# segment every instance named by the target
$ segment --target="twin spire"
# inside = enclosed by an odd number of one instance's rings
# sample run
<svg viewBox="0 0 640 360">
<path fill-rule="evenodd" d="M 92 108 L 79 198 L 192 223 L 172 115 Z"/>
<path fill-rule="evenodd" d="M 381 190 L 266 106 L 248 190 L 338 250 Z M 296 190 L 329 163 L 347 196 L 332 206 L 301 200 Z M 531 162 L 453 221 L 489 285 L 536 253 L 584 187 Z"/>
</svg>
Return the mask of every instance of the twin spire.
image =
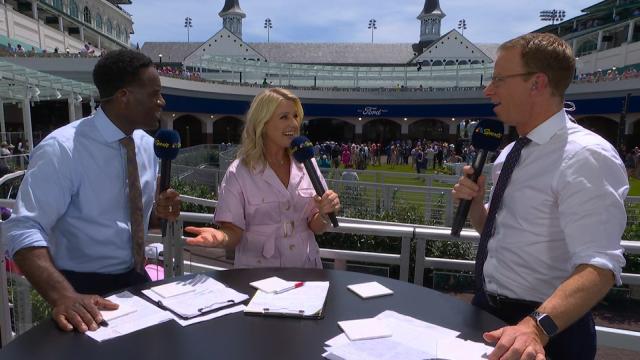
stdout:
<svg viewBox="0 0 640 360">
<path fill-rule="evenodd" d="M 421 21 L 420 44 L 425 45 L 439 38 L 441 30 L 441 21 L 445 14 L 441 9 L 439 4 L 439 0 L 426 0 L 422 12 L 418 15 L 417 19 Z M 223 27 L 242 39 L 242 20 L 247 16 L 240 7 L 239 0 L 225 0 L 224 6 L 219 15 L 223 20 Z"/>
<path fill-rule="evenodd" d="M 242 38 L 242 19 L 246 17 L 246 15 L 240 7 L 239 0 L 225 0 L 224 8 L 220 11 L 219 15 L 223 20 L 223 27 L 240 38 Z"/>
</svg>

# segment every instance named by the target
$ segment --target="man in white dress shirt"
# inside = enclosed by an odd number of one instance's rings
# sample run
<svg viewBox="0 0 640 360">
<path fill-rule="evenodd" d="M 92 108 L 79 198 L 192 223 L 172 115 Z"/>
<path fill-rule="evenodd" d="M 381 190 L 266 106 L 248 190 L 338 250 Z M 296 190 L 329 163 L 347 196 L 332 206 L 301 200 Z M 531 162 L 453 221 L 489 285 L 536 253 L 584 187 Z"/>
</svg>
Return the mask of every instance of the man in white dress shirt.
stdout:
<svg viewBox="0 0 640 360">
<path fill-rule="evenodd" d="M 492 80 L 484 92 L 495 106 L 494 111 L 505 124 L 516 128 L 523 144 L 519 159 L 509 163 L 509 153 L 518 151 L 513 143 L 508 145 L 496 160 L 492 173 L 493 183 L 491 206 L 483 204 L 485 179 L 481 176 L 477 185 L 463 175 L 454 187 L 453 196 L 457 199 L 472 199 L 470 218 L 475 229 L 481 233 L 488 223 L 484 256 L 478 251 L 480 271 L 474 304 L 503 319 L 509 326 L 486 333 L 484 339 L 497 345 L 488 359 L 545 359 L 545 354 L 552 359 L 594 359 L 596 351 L 595 327 L 590 310 L 609 290 L 614 283 L 621 284 L 620 273 L 625 263 L 620 242 L 626 223 L 626 214 L 623 202 L 629 187 L 624 165 L 613 147 L 606 140 L 574 123 L 563 109 L 564 94 L 572 79 L 575 67 L 575 59 L 568 44 L 552 34 L 528 34 L 509 41 L 500 46 Z M 506 187 L 497 191 L 501 169 L 505 172 Z M 464 168 L 464 175 L 474 173 L 470 166 Z"/>
</svg>

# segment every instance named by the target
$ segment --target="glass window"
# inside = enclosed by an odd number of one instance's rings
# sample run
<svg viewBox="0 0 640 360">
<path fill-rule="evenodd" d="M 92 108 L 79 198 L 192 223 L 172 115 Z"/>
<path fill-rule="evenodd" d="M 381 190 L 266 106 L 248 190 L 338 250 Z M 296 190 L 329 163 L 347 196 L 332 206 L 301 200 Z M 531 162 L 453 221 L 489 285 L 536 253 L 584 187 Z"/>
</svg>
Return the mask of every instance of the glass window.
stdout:
<svg viewBox="0 0 640 360">
<path fill-rule="evenodd" d="M 116 25 L 116 33 L 115 35 L 116 39 L 121 40 L 121 29 L 119 25 Z"/>
<path fill-rule="evenodd" d="M 103 24 L 102 18 L 100 14 L 97 14 L 95 18 L 95 25 L 97 29 L 102 30 Z"/>
<path fill-rule="evenodd" d="M 85 23 L 90 24 L 92 23 L 91 14 L 91 12 L 89 8 L 85 6 L 83 12 L 83 19 Z"/>
<path fill-rule="evenodd" d="M 62 10 L 63 8 L 62 0 L 53 0 L 53 4 L 52 2 L 53 7 L 57 9 Z"/>
<path fill-rule="evenodd" d="M 106 32 L 111 35 L 113 32 L 113 27 L 112 23 L 110 19 L 107 19 L 106 26 Z"/>
<path fill-rule="evenodd" d="M 77 3 L 73 0 L 70 0 L 69 5 L 69 13 L 72 17 L 79 18 L 79 12 Z"/>
</svg>

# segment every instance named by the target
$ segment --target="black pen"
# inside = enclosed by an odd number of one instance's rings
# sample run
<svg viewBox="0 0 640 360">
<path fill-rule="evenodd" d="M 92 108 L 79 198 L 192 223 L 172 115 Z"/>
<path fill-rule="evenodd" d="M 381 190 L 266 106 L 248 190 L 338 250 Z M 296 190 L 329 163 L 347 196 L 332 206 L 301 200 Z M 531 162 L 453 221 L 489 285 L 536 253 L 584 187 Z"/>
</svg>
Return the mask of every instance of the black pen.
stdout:
<svg viewBox="0 0 640 360">
<path fill-rule="evenodd" d="M 108 327 L 109 325 L 107 321 L 103 319 L 97 324 L 101 327 Z"/>
</svg>

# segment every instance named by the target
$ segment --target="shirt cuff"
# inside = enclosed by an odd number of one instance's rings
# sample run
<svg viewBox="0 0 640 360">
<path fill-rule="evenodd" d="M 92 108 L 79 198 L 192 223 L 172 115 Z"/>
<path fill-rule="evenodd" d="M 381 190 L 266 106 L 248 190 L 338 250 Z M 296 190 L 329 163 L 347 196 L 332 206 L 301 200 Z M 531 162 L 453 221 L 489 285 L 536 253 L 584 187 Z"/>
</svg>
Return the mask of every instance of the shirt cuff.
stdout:
<svg viewBox="0 0 640 360">
<path fill-rule="evenodd" d="M 595 254 L 584 254 L 576 256 L 573 260 L 573 269 L 582 264 L 591 265 L 603 269 L 609 270 L 614 274 L 616 286 L 622 285 L 621 275 L 623 266 L 624 267 L 626 263 L 623 254 L 623 250 L 602 252 Z"/>
</svg>

